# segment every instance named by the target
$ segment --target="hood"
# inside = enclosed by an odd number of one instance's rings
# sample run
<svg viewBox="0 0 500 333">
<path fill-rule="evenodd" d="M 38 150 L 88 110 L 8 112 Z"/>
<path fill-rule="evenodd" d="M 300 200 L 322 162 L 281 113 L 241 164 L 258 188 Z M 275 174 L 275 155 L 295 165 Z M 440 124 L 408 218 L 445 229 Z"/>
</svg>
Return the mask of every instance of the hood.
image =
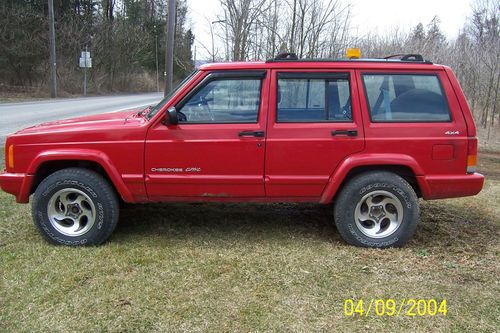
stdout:
<svg viewBox="0 0 500 333">
<path fill-rule="evenodd" d="M 121 127 L 128 123 L 142 123 L 146 120 L 141 116 L 137 116 L 137 113 L 143 109 L 132 109 L 127 111 L 113 112 L 79 117 L 61 120 L 46 122 L 23 129 L 15 133 L 20 135 L 27 134 L 55 132 L 78 131 L 104 129 L 108 129 L 116 127 Z"/>
</svg>

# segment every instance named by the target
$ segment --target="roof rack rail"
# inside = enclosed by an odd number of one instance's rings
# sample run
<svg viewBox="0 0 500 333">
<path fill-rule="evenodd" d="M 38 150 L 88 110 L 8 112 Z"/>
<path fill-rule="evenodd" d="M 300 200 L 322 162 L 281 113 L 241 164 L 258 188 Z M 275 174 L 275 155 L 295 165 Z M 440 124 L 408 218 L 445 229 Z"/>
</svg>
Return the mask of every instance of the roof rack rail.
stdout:
<svg viewBox="0 0 500 333">
<path fill-rule="evenodd" d="M 282 61 L 295 61 L 299 60 L 299 59 L 296 53 L 290 52 L 282 52 L 284 53 L 279 53 L 275 58 L 269 59 L 265 62 Z"/>
<path fill-rule="evenodd" d="M 391 55 L 383 58 L 387 60 L 392 59 L 398 59 L 402 61 L 414 61 L 423 62 L 425 61 L 422 55 L 418 54 L 394 54 L 396 55 Z"/>
<path fill-rule="evenodd" d="M 424 59 L 422 55 L 418 54 L 397 54 L 382 58 L 372 58 L 364 59 L 366 58 L 356 59 L 339 59 L 317 58 L 298 58 L 297 54 L 290 52 L 279 53 L 275 58 L 268 59 L 265 63 L 282 62 L 379 62 L 404 63 L 427 64 L 433 64 L 432 62 Z"/>
</svg>

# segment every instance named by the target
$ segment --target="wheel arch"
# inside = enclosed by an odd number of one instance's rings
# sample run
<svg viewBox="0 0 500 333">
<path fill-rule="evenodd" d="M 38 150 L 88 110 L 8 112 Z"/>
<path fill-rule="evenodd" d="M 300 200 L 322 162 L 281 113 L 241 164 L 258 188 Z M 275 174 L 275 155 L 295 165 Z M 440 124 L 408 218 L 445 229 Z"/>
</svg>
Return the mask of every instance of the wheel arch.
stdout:
<svg viewBox="0 0 500 333">
<path fill-rule="evenodd" d="M 411 185 L 418 197 L 422 197 L 422 190 L 421 177 L 417 177 L 423 174 L 423 171 L 413 157 L 407 155 L 393 154 L 371 154 L 362 156 L 351 156 L 341 162 L 341 163 L 335 170 L 331 176 L 327 185 L 324 190 L 319 203 L 327 204 L 332 202 L 339 191 L 341 191 L 342 187 L 354 177 L 362 173 L 378 171 L 386 171 L 394 173 L 400 176 L 407 181 Z"/>
<path fill-rule="evenodd" d="M 77 167 L 91 170 L 101 175 L 107 180 L 117 193 L 125 202 L 133 202 L 133 196 L 123 181 L 115 166 L 106 154 L 100 151 L 92 150 L 79 150 L 47 151 L 39 154 L 32 162 L 28 168 L 28 174 L 34 175 L 28 195 L 34 192 L 43 179 L 55 172 L 66 168 Z"/>
</svg>

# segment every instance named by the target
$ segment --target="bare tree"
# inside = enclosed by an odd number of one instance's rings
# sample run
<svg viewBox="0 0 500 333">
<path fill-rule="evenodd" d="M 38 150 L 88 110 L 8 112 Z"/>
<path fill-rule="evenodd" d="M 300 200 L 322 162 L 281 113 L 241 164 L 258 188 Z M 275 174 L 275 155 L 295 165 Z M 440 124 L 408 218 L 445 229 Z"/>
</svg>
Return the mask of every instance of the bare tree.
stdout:
<svg viewBox="0 0 500 333">
<path fill-rule="evenodd" d="M 480 111 L 475 113 L 482 127 L 487 129 L 487 137 L 490 138 L 491 130 L 495 124 L 495 118 L 498 112 L 498 121 L 500 125 L 500 110 L 498 94 L 500 77 L 500 0 L 479 0 L 474 3 L 472 16 L 466 24 L 463 39 L 467 39 L 468 48 L 465 49 L 473 61 L 464 61 L 464 67 L 466 67 L 466 76 L 474 76 L 473 85 L 464 89 L 472 91 L 472 104 Z"/>
<path fill-rule="evenodd" d="M 265 0 L 220 0 L 222 7 L 227 10 L 227 23 L 229 26 L 231 31 L 232 45 L 232 56 L 233 60 L 245 60 L 247 57 L 251 43 L 250 39 L 252 34 L 252 30 L 257 28 L 256 24 L 261 14 L 269 10 L 269 3 Z"/>
<path fill-rule="evenodd" d="M 340 0 L 286 0 L 282 1 L 276 0 L 221 0 L 222 7 L 228 12 L 227 22 L 231 28 L 231 40 L 233 60 L 261 59 L 265 57 L 274 56 L 279 49 L 297 53 L 299 57 L 307 57 L 330 56 L 339 54 L 341 48 L 345 48 L 349 38 L 350 18 L 350 3 Z"/>
</svg>

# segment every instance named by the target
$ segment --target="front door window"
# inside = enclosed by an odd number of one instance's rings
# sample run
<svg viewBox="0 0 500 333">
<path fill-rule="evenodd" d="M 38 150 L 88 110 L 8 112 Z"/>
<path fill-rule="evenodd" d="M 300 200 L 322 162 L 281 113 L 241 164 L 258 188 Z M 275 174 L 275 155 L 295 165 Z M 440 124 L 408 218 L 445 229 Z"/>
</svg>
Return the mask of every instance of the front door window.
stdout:
<svg viewBox="0 0 500 333">
<path fill-rule="evenodd" d="M 218 79 L 210 81 L 202 87 L 178 110 L 180 122 L 189 123 L 256 123 L 258 118 L 258 113 L 260 102 L 261 79 L 251 78 L 253 79 Z"/>
</svg>

